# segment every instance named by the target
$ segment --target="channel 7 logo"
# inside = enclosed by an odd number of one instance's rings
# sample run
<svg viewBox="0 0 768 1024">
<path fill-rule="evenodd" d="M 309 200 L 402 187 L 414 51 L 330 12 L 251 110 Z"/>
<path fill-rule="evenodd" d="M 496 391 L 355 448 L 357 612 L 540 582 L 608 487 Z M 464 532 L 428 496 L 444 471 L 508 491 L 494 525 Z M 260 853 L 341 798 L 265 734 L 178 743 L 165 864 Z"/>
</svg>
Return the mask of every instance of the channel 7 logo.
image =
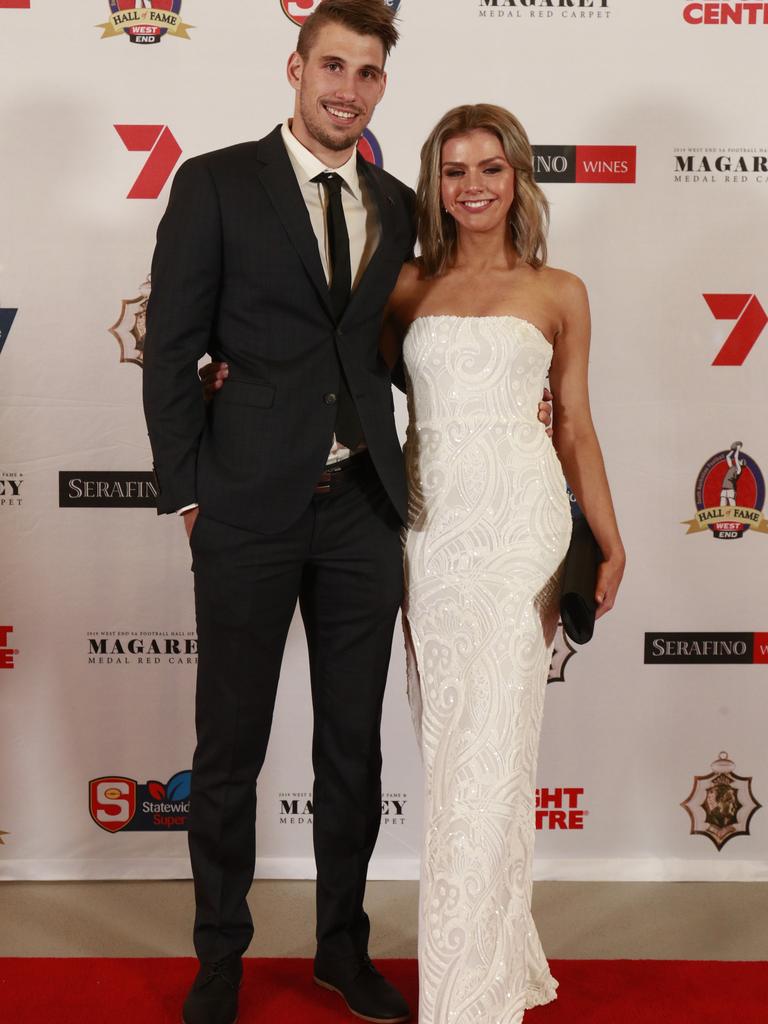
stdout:
<svg viewBox="0 0 768 1024">
<path fill-rule="evenodd" d="M 715 319 L 736 322 L 713 361 L 712 366 L 742 366 L 768 322 L 768 316 L 756 296 L 750 293 L 720 294 L 706 293 L 703 297 Z"/>
</svg>

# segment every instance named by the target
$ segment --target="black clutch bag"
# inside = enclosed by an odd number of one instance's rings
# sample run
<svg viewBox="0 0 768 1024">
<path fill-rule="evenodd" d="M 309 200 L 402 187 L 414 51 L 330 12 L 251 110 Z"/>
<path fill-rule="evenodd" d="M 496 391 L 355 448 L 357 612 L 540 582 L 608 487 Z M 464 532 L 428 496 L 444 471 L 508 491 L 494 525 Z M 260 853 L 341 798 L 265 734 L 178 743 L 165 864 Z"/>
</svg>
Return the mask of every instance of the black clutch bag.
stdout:
<svg viewBox="0 0 768 1024">
<path fill-rule="evenodd" d="M 560 613 L 564 631 L 571 640 L 578 644 L 583 644 L 589 641 L 593 636 L 597 606 L 595 595 L 598 568 L 603 559 L 602 554 L 587 521 L 579 507 L 572 498 L 573 523 L 571 540 L 564 564 L 560 605 Z"/>
</svg>

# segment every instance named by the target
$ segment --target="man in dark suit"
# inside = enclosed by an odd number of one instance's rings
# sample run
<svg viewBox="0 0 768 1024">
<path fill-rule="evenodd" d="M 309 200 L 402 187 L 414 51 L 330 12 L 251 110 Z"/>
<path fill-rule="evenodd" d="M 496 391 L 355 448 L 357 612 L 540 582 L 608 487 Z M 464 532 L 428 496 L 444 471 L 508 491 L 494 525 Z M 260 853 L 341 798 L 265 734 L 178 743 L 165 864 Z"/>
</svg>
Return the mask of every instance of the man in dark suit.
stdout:
<svg viewBox="0 0 768 1024">
<path fill-rule="evenodd" d="M 385 91 L 385 60 L 397 39 L 393 10 L 384 0 L 324 0 L 304 25 L 287 70 L 295 95 L 294 117 L 263 139 L 196 157 L 179 168 L 157 236 L 144 356 L 144 400 L 158 483 L 160 513 L 183 513 L 193 555 L 199 646 L 196 723 L 189 840 L 196 895 L 195 947 L 202 966 L 184 1006 L 185 1024 L 230 1024 L 236 1017 L 243 955 L 254 932 L 246 897 L 253 878 L 256 781 L 265 756 L 285 639 L 298 600 L 309 646 L 314 724 L 314 842 L 317 867 L 317 982 L 340 993 L 353 1013 L 369 1021 L 404 1022 L 410 1015 L 404 999 L 371 965 L 367 951 L 369 921 L 363 909 L 366 872 L 380 824 L 380 717 L 393 629 L 402 594 L 399 531 L 406 512 L 404 468 L 393 416 L 390 375 L 376 348 L 384 304 L 414 243 L 413 192 L 357 155 L 355 146 Z M 197 375 L 198 360 L 207 352 L 230 367 L 226 385 L 206 409 Z"/>
</svg>

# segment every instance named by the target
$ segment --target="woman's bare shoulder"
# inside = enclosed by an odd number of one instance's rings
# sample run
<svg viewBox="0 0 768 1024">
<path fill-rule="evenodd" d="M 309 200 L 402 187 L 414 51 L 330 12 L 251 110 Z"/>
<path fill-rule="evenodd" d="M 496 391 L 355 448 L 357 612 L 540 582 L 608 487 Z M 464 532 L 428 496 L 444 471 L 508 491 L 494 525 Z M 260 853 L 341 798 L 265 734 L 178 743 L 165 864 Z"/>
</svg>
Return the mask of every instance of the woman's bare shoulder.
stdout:
<svg viewBox="0 0 768 1024">
<path fill-rule="evenodd" d="M 567 319 L 588 313 L 589 305 L 587 289 L 582 279 L 575 274 L 563 269 L 546 266 L 541 268 L 538 272 L 541 276 L 540 281 L 555 307 L 559 310 L 561 317 Z"/>
<path fill-rule="evenodd" d="M 573 295 L 586 294 L 586 287 L 582 279 L 575 274 L 565 269 L 545 266 L 538 270 L 542 284 L 550 288 Z"/>
</svg>

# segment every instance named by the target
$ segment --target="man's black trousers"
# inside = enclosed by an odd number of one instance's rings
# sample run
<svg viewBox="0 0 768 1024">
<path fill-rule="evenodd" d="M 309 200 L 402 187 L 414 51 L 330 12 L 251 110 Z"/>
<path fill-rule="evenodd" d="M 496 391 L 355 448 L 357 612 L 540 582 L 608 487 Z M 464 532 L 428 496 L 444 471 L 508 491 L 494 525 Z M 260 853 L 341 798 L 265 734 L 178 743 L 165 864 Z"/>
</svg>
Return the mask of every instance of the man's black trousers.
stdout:
<svg viewBox="0 0 768 1024">
<path fill-rule="evenodd" d="M 279 535 L 259 535 L 199 515 L 191 535 L 199 644 L 196 708 L 197 746 L 193 762 L 189 841 L 196 896 L 195 945 L 199 959 L 212 962 L 247 948 L 254 930 L 246 899 L 254 875 L 256 782 L 265 757 L 286 636 L 298 599 L 308 642 L 314 722 L 312 757 L 314 770 L 313 834 L 317 873 L 317 957 L 321 963 L 360 957 L 367 952 L 369 924 L 363 905 L 367 867 L 378 834 L 381 812 L 380 720 L 394 625 L 402 596 L 402 562 L 398 518 L 366 455 L 359 455 L 357 469 L 344 471 L 328 493 L 316 494 L 300 519 Z"/>
</svg>

